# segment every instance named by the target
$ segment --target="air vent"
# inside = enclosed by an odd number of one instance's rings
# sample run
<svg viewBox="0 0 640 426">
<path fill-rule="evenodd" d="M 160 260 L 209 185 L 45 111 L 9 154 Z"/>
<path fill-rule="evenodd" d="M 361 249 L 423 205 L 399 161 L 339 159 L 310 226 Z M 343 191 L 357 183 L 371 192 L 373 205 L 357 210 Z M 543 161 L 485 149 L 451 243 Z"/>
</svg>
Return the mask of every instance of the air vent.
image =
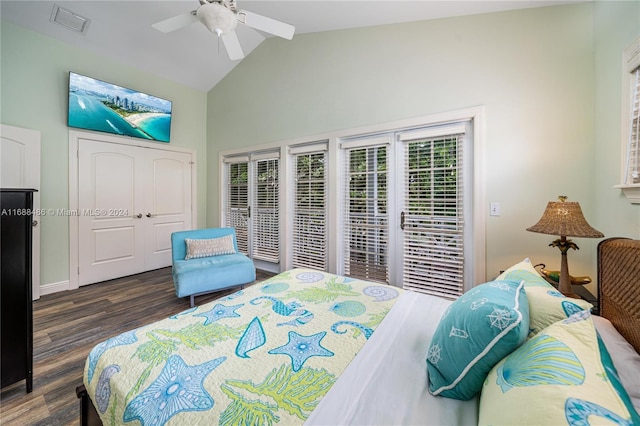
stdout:
<svg viewBox="0 0 640 426">
<path fill-rule="evenodd" d="M 54 4 L 54 5 L 50 19 L 50 21 L 66 27 L 66 28 L 83 34 L 87 31 L 90 21 L 89 19 L 85 18 L 59 6 Z"/>
</svg>

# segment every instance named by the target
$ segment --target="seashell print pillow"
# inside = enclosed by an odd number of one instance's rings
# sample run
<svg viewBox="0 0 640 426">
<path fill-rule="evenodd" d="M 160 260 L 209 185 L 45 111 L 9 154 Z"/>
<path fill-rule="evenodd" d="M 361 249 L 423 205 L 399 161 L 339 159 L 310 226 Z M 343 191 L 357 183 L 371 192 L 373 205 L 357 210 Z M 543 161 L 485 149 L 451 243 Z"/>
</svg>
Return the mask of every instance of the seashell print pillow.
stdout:
<svg viewBox="0 0 640 426">
<path fill-rule="evenodd" d="M 639 424 L 640 420 L 619 380 L 606 348 L 598 338 L 589 311 L 581 311 L 544 329 L 494 366 L 488 375 L 482 389 L 479 408 L 479 425 L 517 424 L 522 425 L 568 425 L 609 424 L 628 425 Z"/>
<path fill-rule="evenodd" d="M 451 304 L 441 319 L 432 338 L 427 356 L 427 366 L 430 394 L 467 401 L 477 395 L 487 374 L 496 363 L 525 341 L 529 327 L 528 302 L 523 288 L 524 283 L 504 280 L 490 282 L 474 287 Z"/>
<path fill-rule="evenodd" d="M 529 337 L 533 336 L 548 326 L 560 320 L 564 319 L 577 312 L 584 310 L 590 311 L 594 305 L 580 299 L 568 298 L 558 291 L 543 278 L 538 274 L 528 258 L 504 271 L 497 279 L 503 279 L 519 281 L 524 279 L 525 285 L 525 290 L 529 304 L 530 324 Z"/>
</svg>

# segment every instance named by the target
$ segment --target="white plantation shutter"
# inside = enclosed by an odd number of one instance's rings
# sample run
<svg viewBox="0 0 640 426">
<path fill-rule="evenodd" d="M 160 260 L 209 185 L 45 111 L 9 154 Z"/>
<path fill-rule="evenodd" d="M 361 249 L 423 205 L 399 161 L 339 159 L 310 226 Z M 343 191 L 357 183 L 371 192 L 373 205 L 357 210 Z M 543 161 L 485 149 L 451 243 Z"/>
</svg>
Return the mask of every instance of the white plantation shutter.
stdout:
<svg viewBox="0 0 640 426">
<path fill-rule="evenodd" d="M 344 275 L 380 282 L 389 283 L 389 232 L 388 199 L 389 145 L 391 140 L 390 136 L 380 136 L 346 141 L 341 144 L 346 159 L 345 182 L 344 243 Z"/>
<path fill-rule="evenodd" d="M 327 271 L 327 143 L 310 146 L 292 148 L 289 153 L 293 155 L 294 196 L 292 246 L 292 267 L 308 267 L 320 270 Z"/>
<path fill-rule="evenodd" d="M 253 178 L 253 207 L 251 211 L 252 231 L 251 258 L 278 263 L 280 258 L 279 239 L 279 161 L 278 154 L 261 154 L 257 156 L 252 156 L 255 172 Z"/>
<path fill-rule="evenodd" d="M 636 184 L 640 184 L 640 66 L 632 72 L 633 77 L 631 90 L 632 94 L 631 96 L 630 121 L 627 152 L 627 160 L 625 176 L 625 184 L 629 185 Z"/>
<path fill-rule="evenodd" d="M 401 134 L 399 139 L 405 142 L 404 201 L 401 216 L 401 227 L 404 233 L 403 259 L 403 284 L 405 288 L 424 293 L 454 298 L 460 296 L 464 291 L 464 264 L 463 245 L 464 241 L 463 152 L 464 126 L 453 127 Z"/>
<path fill-rule="evenodd" d="M 236 237 L 239 251 L 245 254 L 249 254 L 248 247 L 248 225 L 249 209 L 248 158 L 230 158 L 225 160 L 226 168 L 227 184 L 225 200 L 226 207 L 225 222 L 225 226 L 236 228 Z"/>
<path fill-rule="evenodd" d="M 280 251 L 287 253 L 286 267 L 306 267 L 393 285 L 453 299 L 484 277 L 484 267 L 478 274 L 477 265 L 484 265 L 483 224 L 474 214 L 474 195 L 481 199 L 481 186 L 472 179 L 480 173 L 474 151 L 480 141 L 474 131 L 474 116 L 456 122 L 410 127 L 373 134 L 337 139 L 336 144 L 324 140 L 238 154 L 225 158 L 225 225 L 237 227 L 239 242 L 260 267 L 282 266 Z M 280 182 L 280 155 L 286 148 L 286 181 Z M 279 226 L 281 210 L 287 214 L 287 229 L 282 238 Z M 338 159 L 339 167 L 333 170 L 328 163 Z M 281 250 L 281 240 L 287 249 Z M 336 182 L 338 188 L 328 187 Z"/>
</svg>

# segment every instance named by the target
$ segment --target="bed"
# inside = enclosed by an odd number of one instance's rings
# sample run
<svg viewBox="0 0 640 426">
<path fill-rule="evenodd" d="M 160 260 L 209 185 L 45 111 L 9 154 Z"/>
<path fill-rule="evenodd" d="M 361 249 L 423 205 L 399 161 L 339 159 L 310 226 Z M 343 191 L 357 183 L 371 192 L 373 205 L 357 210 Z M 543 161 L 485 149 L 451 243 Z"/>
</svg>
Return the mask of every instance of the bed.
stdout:
<svg viewBox="0 0 640 426">
<path fill-rule="evenodd" d="M 293 269 L 218 300 L 118 336 L 96 345 L 87 358 L 82 386 L 76 390 L 80 400 L 81 424 L 368 424 L 431 424 L 435 425 L 508 424 L 550 424 L 561 417 L 564 424 L 599 424 L 593 419 L 605 419 L 613 424 L 640 424 L 640 376 L 640 313 L 640 241 L 625 239 L 603 240 L 598 250 L 600 317 L 591 316 L 588 302 L 562 297 L 536 273 L 527 258 L 510 268 L 494 280 L 476 287 L 455 301 L 310 269 Z M 555 355 L 552 360 L 535 358 L 542 350 Z M 623 260 L 626 273 L 610 275 Z M 540 370 L 551 365 L 557 369 L 546 375 Z M 626 290 L 620 293 L 621 280 Z"/>
</svg>

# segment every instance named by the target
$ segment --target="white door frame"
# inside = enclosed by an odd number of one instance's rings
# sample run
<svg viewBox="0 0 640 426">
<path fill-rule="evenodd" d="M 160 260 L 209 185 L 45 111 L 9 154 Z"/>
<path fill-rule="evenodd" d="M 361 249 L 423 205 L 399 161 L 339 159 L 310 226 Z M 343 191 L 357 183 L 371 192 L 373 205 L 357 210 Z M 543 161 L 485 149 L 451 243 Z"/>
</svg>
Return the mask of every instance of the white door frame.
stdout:
<svg viewBox="0 0 640 426">
<path fill-rule="evenodd" d="M 29 158 L 25 158 L 23 164 L 24 168 L 23 183 L 21 187 L 28 188 L 32 188 L 40 191 L 41 183 L 41 131 L 0 124 L 0 136 L 24 144 L 29 151 Z M 32 299 L 36 300 L 40 298 L 40 288 L 41 284 L 40 271 L 40 241 L 41 215 L 37 212 L 40 212 L 40 192 L 35 192 L 33 196 L 33 208 L 35 213 L 33 217 L 32 238 Z M 6 187 L 6 185 L 0 183 L 0 186 Z"/>
<path fill-rule="evenodd" d="M 192 166 L 191 171 L 191 222 L 193 227 L 197 226 L 197 184 L 196 151 L 190 148 L 176 147 L 166 144 L 162 144 L 155 142 L 148 142 L 138 139 L 85 131 L 69 130 L 69 210 L 76 213 L 79 209 L 79 173 L 78 151 L 80 139 L 88 139 L 121 145 L 134 146 L 153 149 L 186 153 L 191 155 Z M 78 275 L 79 267 L 79 223 L 78 216 L 69 215 L 69 290 L 80 288 Z"/>
</svg>

